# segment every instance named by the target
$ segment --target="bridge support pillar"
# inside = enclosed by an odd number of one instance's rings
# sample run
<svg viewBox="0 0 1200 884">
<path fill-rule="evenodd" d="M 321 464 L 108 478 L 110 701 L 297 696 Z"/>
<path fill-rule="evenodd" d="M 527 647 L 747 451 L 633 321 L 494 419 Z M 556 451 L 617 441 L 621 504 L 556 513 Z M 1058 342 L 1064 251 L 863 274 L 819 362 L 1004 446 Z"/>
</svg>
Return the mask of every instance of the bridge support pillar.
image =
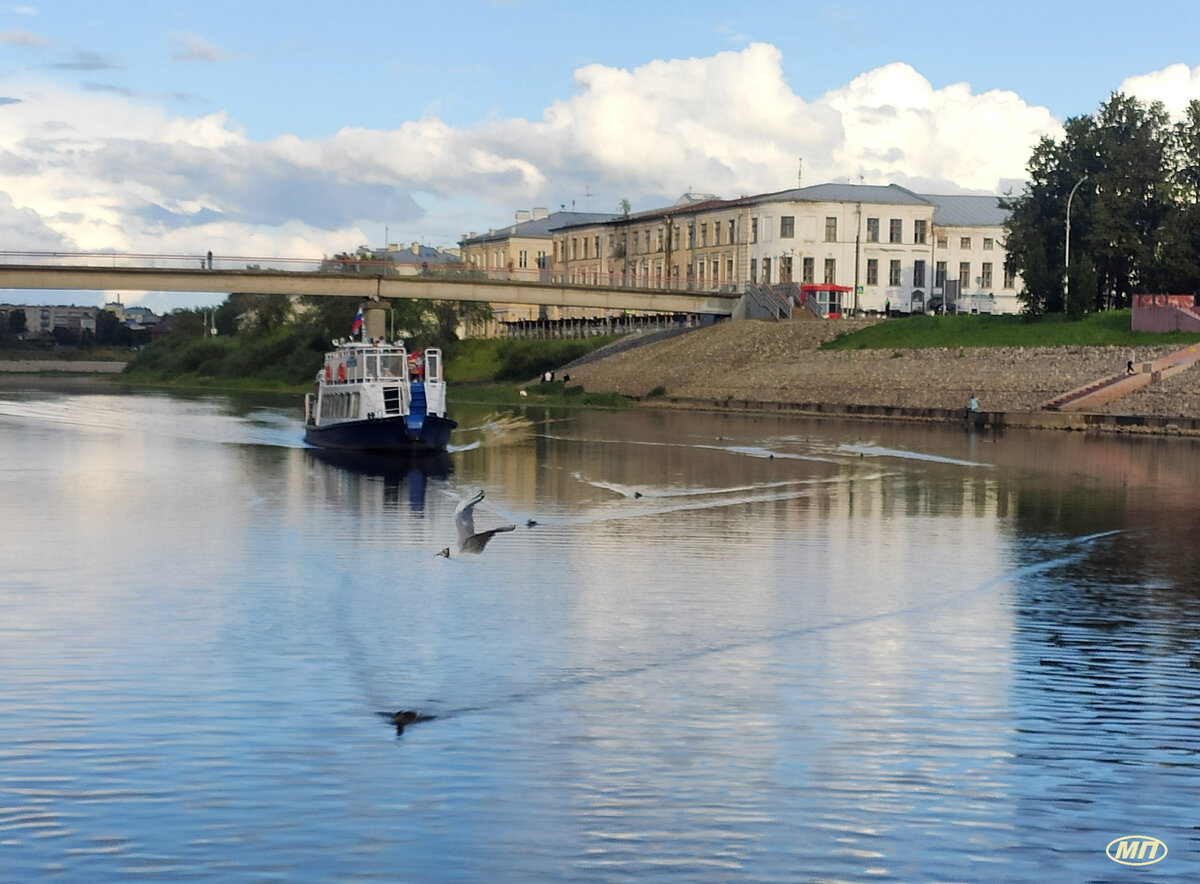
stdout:
<svg viewBox="0 0 1200 884">
<path fill-rule="evenodd" d="M 364 322 L 364 338 L 382 341 L 387 338 L 388 330 L 389 306 L 379 302 L 365 302 L 362 306 Z"/>
</svg>

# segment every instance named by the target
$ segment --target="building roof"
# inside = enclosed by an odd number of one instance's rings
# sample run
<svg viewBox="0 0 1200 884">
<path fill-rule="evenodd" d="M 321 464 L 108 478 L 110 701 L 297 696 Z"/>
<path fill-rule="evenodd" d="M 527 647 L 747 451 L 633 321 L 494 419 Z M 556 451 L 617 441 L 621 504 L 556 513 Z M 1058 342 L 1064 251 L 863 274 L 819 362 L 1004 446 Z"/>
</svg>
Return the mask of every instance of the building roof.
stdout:
<svg viewBox="0 0 1200 884">
<path fill-rule="evenodd" d="M 1009 212 L 1000 206 L 1001 197 L 993 195 L 961 195 L 928 195 L 924 197 L 935 205 L 934 224 L 941 226 L 966 227 L 1002 227 L 1009 216 Z"/>
<path fill-rule="evenodd" d="M 485 234 L 471 235 L 462 238 L 460 245 L 479 244 L 501 241 L 516 237 L 551 239 L 550 231 L 556 228 L 584 224 L 604 223 L 620 217 L 611 213 L 568 212 L 561 211 L 548 214 L 543 217 L 515 223 L 506 227 L 492 230 Z"/>
<path fill-rule="evenodd" d="M 397 264 L 456 264 L 461 263 L 459 256 L 451 252 L 437 248 L 413 243 L 411 247 L 380 250 L 379 254 L 385 256 Z"/>
<path fill-rule="evenodd" d="M 828 183 L 755 196 L 750 199 L 754 202 L 800 201 L 809 202 L 865 203 L 898 205 L 929 205 L 932 199 L 922 196 L 896 184 L 882 185 L 856 185 L 845 183 Z"/>
</svg>

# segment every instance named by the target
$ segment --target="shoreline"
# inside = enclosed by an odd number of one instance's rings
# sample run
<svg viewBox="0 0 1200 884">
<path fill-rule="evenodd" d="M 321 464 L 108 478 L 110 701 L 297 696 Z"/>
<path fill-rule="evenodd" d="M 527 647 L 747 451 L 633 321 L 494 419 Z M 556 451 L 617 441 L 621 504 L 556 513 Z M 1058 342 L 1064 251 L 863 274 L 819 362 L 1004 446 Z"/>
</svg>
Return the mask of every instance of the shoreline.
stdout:
<svg viewBox="0 0 1200 884">
<path fill-rule="evenodd" d="M 1040 404 L 1124 368 L 1128 348 L 1107 346 L 830 351 L 817 349 L 824 342 L 862 325 L 852 320 L 794 320 L 776 323 L 746 320 L 718 324 L 561 370 L 590 392 L 613 391 L 633 398 L 641 407 L 682 408 L 834 418 L 964 423 L 967 403 L 974 395 L 991 426 L 1166 435 L 1200 435 L 1200 366 L 1151 384 L 1101 408 L 1085 412 L 1042 411 Z M 1178 349 L 1178 344 L 1138 349 L 1137 361 L 1149 361 Z"/>
</svg>

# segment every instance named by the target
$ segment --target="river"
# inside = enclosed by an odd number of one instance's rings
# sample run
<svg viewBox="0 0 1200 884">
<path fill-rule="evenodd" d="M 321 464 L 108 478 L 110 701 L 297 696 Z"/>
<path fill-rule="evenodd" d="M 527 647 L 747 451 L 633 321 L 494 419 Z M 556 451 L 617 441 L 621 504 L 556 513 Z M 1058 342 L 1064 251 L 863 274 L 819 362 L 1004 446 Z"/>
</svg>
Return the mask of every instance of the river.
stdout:
<svg viewBox="0 0 1200 884">
<path fill-rule="evenodd" d="M 298 403 L 288 399 L 134 393 L 9 379 L 0 390 L 0 873 L 2 881 L 598 881 L 1079 881 L 1130 875 L 1105 854 L 1107 844 L 1127 834 L 1159 840 L 1155 880 L 1200 878 L 1196 810 L 1200 805 L 1200 444 L 1186 439 L 1101 437 L 1064 433 L 968 433 L 959 428 L 643 410 L 615 412 L 461 406 L 451 454 L 421 465 L 332 462 L 303 447 Z M 485 489 L 476 529 L 513 525 L 476 556 L 458 554 L 453 512 L 462 494 Z M 434 717 L 398 730 L 389 715 L 404 708 Z"/>
</svg>

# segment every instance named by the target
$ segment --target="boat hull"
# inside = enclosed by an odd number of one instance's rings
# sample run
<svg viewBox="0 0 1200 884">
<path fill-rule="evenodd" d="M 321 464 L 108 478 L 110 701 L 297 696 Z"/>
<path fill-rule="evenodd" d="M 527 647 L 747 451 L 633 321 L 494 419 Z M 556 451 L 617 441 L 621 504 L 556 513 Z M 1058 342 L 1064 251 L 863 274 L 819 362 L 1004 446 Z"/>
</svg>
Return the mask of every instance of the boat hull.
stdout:
<svg viewBox="0 0 1200 884">
<path fill-rule="evenodd" d="M 419 453 L 445 450 L 456 422 L 447 418 L 426 415 L 418 433 L 410 431 L 406 417 L 341 422 L 326 426 L 307 425 L 305 432 L 305 442 L 322 448 L 341 451 Z"/>
</svg>

